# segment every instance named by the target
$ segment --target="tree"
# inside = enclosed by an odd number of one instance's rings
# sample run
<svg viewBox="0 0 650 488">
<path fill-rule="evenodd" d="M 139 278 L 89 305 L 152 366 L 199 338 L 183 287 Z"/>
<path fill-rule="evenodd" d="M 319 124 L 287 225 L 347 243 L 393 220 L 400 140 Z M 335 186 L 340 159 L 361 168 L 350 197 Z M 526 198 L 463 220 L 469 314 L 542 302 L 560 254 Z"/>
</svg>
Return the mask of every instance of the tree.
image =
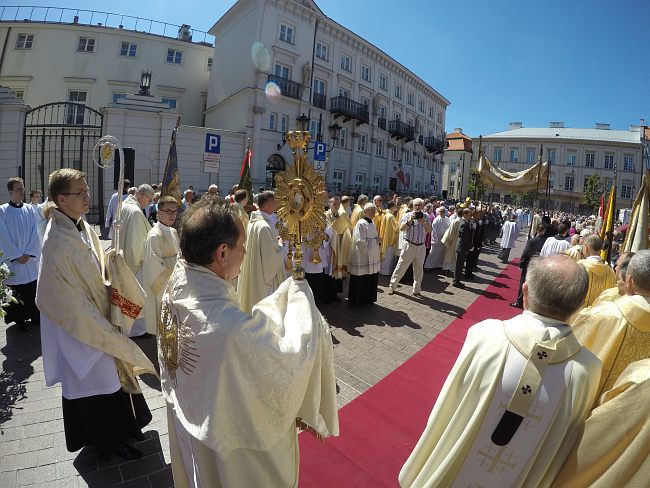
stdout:
<svg viewBox="0 0 650 488">
<path fill-rule="evenodd" d="M 525 192 L 517 192 L 513 197 L 513 203 L 518 206 L 528 206 L 532 207 L 534 205 L 534 201 L 537 193 L 533 191 L 527 191 Z"/>
<path fill-rule="evenodd" d="M 471 197 L 478 199 L 482 199 L 485 193 L 487 186 L 483 180 L 480 176 L 476 168 L 472 168 L 469 180 L 468 187 L 468 191 Z"/>
<path fill-rule="evenodd" d="M 583 203 L 592 210 L 597 210 L 600 204 L 600 200 L 603 193 L 603 187 L 604 181 L 598 174 L 594 174 L 589 177 L 585 183 L 583 194 Z"/>
</svg>

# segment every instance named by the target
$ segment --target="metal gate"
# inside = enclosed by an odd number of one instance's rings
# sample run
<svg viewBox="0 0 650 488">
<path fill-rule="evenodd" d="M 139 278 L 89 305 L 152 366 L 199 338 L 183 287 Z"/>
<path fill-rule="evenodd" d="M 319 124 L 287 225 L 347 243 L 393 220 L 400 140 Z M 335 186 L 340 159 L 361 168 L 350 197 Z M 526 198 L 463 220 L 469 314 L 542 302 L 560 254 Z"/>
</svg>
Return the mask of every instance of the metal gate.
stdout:
<svg viewBox="0 0 650 488">
<path fill-rule="evenodd" d="M 48 178 L 50 173 L 60 168 L 73 168 L 85 172 L 91 193 L 89 211 L 86 217 L 89 223 L 96 224 L 103 222 L 104 212 L 102 203 L 103 187 L 103 171 L 93 163 L 93 149 L 96 142 L 101 136 L 103 117 L 101 113 L 85 105 L 71 102 L 57 102 L 45 104 L 28 111 L 26 115 L 23 149 L 22 175 L 25 181 L 26 191 L 39 190 L 46 196 L 48 189 Z"/>
</svg>

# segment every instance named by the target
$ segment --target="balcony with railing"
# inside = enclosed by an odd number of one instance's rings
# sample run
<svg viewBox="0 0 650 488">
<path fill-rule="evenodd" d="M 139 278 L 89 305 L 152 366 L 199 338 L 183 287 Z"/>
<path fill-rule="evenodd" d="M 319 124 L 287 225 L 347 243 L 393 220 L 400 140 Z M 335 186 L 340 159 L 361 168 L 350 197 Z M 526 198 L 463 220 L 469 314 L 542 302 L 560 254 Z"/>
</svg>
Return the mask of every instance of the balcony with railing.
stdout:
<svg viewBox="0 0 650 488">
<path fill-rule="evenodd" d="M 388 126 L 388 130 L 391 136 L 397 139 L 404 139 L 406 143 L 415 139 L 415 127 L 396 119 L 390 121 Z"/>
<path fill-rule="evenodd" d="M 340 116 L 344 117 L 344 123 L 354 118 L 357 122 L 357 126 L 363 124 L 369 124 L 369 111 L 366 105 L 352 100 L 343 96 L 330 98 L 330 111 L 335 115 L 335 119 Z"/>
<path fill-rule="evenodd" d="M 318 93 L 314 93 L 312 102 L 314 106 L 325 110 L 327 109 L 326 103 L 327 99 L 326 95 Z"/>
<path fill-rule="evenodd" d="M 433 152 L 440 153 L 444 151 L 445 143 L 443 140 L 439 139 L 434 136 L 429 136 L 424 138 L 424 145 L 428 152 Z"/>
<path fill-rule="evenodd" d="M 384 117 L 378 117 L 377 121 L 377 125 L 380 129 L 385 130 L 386 130 L 386 118 Z"/>
<path fill-rule="evenodd" d="M 292 98 L 300 100 L 302 91 L 301 88 L 301 84 L 279 76 L 270 74 L 268 76 L 268 81 L 276 84 L 280 89 L 282 95 Z"/>
</svg>

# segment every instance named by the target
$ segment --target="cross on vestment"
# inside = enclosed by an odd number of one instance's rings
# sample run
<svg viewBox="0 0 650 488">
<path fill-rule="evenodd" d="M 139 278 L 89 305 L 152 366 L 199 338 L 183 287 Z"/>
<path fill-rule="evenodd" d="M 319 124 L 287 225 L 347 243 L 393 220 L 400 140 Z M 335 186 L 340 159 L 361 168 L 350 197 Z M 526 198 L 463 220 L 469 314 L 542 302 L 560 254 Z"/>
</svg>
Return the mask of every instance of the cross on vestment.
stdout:
<svg viewBox="0 0 650 488">
<path fill-rule="evenodd" d="M 517 466 L 516 456 L 513 450 L 508 450 L 507 446 L 503 446 L 499 447 L 493 444 L 485 446 L 478 451 L 479 461 L 481 466 L 491 473 L 497 472 L 500 474 L 506 472 L 508 470 Z"/>
</svg>

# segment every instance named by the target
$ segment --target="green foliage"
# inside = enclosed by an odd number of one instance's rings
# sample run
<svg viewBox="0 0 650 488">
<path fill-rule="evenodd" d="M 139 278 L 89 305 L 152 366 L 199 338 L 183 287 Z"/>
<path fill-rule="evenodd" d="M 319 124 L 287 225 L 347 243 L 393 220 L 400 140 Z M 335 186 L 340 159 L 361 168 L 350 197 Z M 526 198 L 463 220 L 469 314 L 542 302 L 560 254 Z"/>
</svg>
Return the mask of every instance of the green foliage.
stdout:
<svg viewBox="0 0 650 488">
<path fill-rule="evenodd" d="M 603 186 L 605 181 L 597 174 L 592 174 L 587 180 L 585 184 L 582 199 L 583 203 L 592 210 L 597 210 L 600 204 L 600 200 L 604 190 Z"/>
<path fill-rule="evenodd" d="M 472 168 L 469 180 L 468 187 L 469 194 L 473 199 L 476 194 L 476 199 L 482 199 L 487 189 L 487 186 L 483 179 L 480 176 L 476 168 Z"/>
</svg>

